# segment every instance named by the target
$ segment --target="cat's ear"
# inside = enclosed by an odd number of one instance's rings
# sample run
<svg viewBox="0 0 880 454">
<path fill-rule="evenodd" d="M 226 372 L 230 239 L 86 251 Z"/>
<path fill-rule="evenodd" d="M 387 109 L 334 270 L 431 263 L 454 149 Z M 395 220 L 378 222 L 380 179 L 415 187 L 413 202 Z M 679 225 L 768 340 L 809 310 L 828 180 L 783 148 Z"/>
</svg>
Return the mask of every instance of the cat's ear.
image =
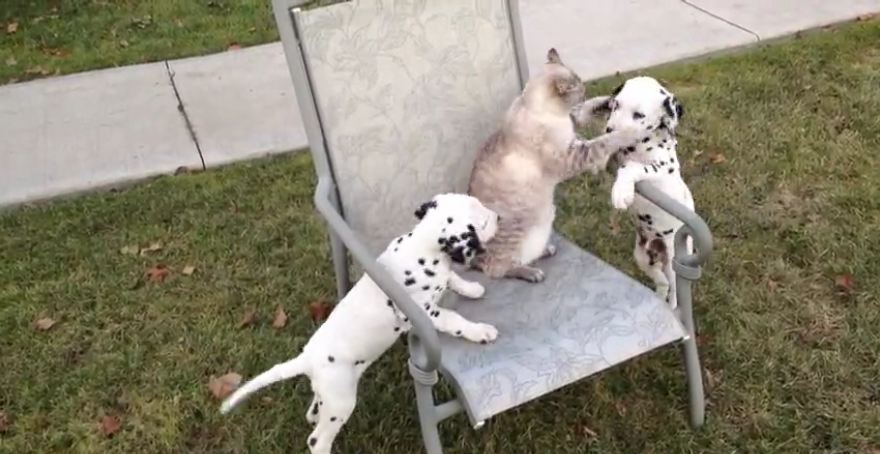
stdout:
<svg viewBox="0 0 880 454">
<path fill-rule="evenodd" d="M 560 64 L 562 63 L 559 55 L 556 49 L 554 48 L 550 48 L 547 54 L 547 63 Z"/>
<path fill-rule="evenodd" d="M 662 118 L 663 123 L 668 129 L 673 130 L 677 127 L 678 123 L 684 114 L 684 107 L 676 98 L 670 95 L 665 98 L 663 102 L 663 106 L 665 113 L 663 119 Z"/>
<path fill-rule="evenodd" d="M 625 84 L 625 82 L 624 82 L 614 89 L 611 95 L 613 97 L 618 95 L 622 90 Z"/>
<path fill-rule="evenodd" d="M 423 203 L 414 213 L 416 217 L 420 220 L 424 218 L 424 217 L 431 208 L 436 208 L 437 204 L 435 200 L 430 200 L 430 201 Z"/>
</svg>

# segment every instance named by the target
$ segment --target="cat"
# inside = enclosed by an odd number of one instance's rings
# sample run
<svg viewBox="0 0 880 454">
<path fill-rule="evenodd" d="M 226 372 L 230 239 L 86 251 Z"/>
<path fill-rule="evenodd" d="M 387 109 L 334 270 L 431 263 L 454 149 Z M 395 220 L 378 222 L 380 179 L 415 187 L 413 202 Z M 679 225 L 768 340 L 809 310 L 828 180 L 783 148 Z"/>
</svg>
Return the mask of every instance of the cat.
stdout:
<svg viewBox="0 0 880 454">
<path fill-rule="evenodd" d="M 554 255 L 557 249 L 549 241 L 555 216 L 554 191 L 559 183 L 588 171 L 594 174 L 605 168 L 611 156 L 619 150 L 635 144 L 641 137 L 642 132 L 627 129 L 605 134 L 591 140 L 579 137 L 575 129 L 585 126 L 594 116 L 606 111 L 610 97 L 602 96 L 586 99 L 585 87 L 578 75 L 563 64 L 557 50 L 550 48 L 543 73 L 529 80 L 520 96 L 515 99 L 504 116 L 501 127 L 484 142 L 478 152 L 470 178 L 468 192 L 500 215 L 498 231 L 494 239 L 487 244 L 487 252 L 473 265 L 493 278 L 513 278 L 535 283 L 544 280 L 544 271 L 530 265 L 537 260 Z"/>
</svg>

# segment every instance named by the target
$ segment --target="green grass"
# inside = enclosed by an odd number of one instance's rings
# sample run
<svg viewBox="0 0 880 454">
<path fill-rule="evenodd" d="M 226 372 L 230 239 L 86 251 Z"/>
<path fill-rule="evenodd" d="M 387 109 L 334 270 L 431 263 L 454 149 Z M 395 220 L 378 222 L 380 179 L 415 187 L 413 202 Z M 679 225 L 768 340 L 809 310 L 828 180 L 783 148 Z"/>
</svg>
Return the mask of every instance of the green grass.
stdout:
<svg viewBox="0 0 880 454">
<path fill-rule="evenodd" d="M 742 54 L 652 71 L 680 96 L 687 110 L 681 130 L 680 156 L 700 211 L 716 233 L 717 251 L 695 294 L 702 358 L 711 375 L 707 426 L 698 432 L 687 428 L 685 388 L 676 350 L 667 349 L 631 362 L 493 419 L 481 431 L 472 431 L 461 415 L 441 426 L 450 453 L 704 452 L 867 452 L 880 449 L 880 280 L 880 70 L 880 23 L 874 21 L 843 27 Z M 235 370 L 248 377 L 297 351 L 314 329 L 305 306 L 314 299 L 332 295 L 334 288 L 326 238 L 310 203 L 314 177 L 309 157 L 300 155 L 191 175 L 164 178 L 117 193 L 103 193 L 13 212 L 0 217 L 0 408 L 12 422 L 0 439 L 1 452 L 302 452 L 309 429 L 303 418 L 309 396 L 304 378 L 267 389 L 230 417 L 221 417 L 205 385 L 211 375 Z M 360 405 L 338 441 L 337 453 L 418 453 L 420 440 L 402 346 L 398 345 L 368 372 L 360 385 Z M 579 243 L 631 273 L 631 234 L 626 227 L 616 235 L 609 226 L 609 176 L 572 181 L 559 192 L 559 228 Z M 119 415 L 124 427 L 111 439 L 99 435 L 96 422 L 107 413 Z M 162 241 L 164 249 L 142 258 L 120 254 L 121 246 Z M 141 283 L 145 268 L 162 263 L 174 270 L 165 283 Z M 267 325 L 275 304 L 283 304 L 291 318 L 287 328 L 278 332 Z M 851 273 L 856 289 L 851 296 L 837 294 L 834 277 Z M 256 307 L 262 318 L 254 328 L 235 327 L 247 307 Z M 35 332 L 31 323 L 45 314 L 60 321 L 48 332 Z M 591 84 L 590 93 L 608 92 L 619 80 Z M 190 277 L 178 273 L 188 263 L 199 269 Z M 727 161 L 711 162 L 719 152 Z"/>
<path fill-rule="evenodd" d="M 0 83 L 102 68 L 191 56 L 222 51 L 234 44 L 243 46 L 268 42 L 277 38 L 270 0 L 5 0 L 0 12 Z M 10 23 L 17 23 L 17 31 L 11 34 L 6 30 Z"/>
</svg>

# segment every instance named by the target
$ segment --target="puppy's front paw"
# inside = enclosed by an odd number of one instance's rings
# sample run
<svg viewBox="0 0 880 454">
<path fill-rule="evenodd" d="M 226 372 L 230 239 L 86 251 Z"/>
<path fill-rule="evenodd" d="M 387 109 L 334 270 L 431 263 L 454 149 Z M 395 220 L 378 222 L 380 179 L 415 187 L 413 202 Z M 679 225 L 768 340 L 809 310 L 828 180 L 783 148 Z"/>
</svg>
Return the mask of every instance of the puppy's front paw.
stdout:
<svg viewBox="0 0 880 454">
<path fill-rule="evenodd" d="M 477 299 L 483 296 L 485 292 L 485 288 L 478 282 L 465 282 L 457 289 L 457 293 L 467 298 L 473 299 Z"/>
<path fill-rule="evenodd" d="M 634 185 L 618 180 L 613 185 L 611 193 L 611 200 L 613 208 L 620 210 L 626 210 L 632 205 L 635 196 Z"/>
<path fill-rule="evenodd" d="M 481 323 L 473 323 L 468 330 L 464 333 L 463 337 L 472 342 L 486 344 L 497 339 L 498 335 L 497 329 L 492 325 Z"/>
</svg>

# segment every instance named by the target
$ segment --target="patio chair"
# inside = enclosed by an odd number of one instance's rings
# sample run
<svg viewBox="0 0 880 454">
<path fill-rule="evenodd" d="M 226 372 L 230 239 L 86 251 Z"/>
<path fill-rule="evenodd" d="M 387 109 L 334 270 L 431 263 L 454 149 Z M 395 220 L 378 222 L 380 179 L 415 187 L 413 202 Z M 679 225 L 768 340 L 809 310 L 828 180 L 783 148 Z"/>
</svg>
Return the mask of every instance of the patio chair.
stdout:
<svg viewBox="0 0 880 454">
<path fill-rule="evenodd" d="M 350 256 L 413 322 L 408 344 L 419 418 L 427 453 L 442 453 L 437 423 L 463 411 L 476 429 L 493 416 L 654 349 L 674 343 L 681 343 L 689 392 L 690 421 L 695 428 L 704 422 L 703 387 L 691 306 L 691 287 L 713 247 L 708 226 L 694 213 L 646 184 L 637 186 L 638 193 L 686 223 L 677 234 L 675 262 L 679 308 L 674 312 L 646 287 L 555 233 L 558 255 L 540 263 L 548 278 L 538 285 L 512 280 L 491 280 L 473 271 L 464 276 L 485 283 L 487 290 L 482 301 L 460 303 L 453 294 L 443 303 L 472 320 L 494 324 L 501 334 L 495 344 L 481 345 L 438 334 L 425 314 L 374 260 L 392 238 L 414 224 L 413 210 L 438 192 L 465 192 L 477 148 L 497 126 L 510 102 L 521 92 L 528 75 L 516 0 L 358 0 L 317 8 L 302 8 L 303 0 L 274 0 L 274 12 L 317 172 L 316 207 L 328 224 L 339 298 L 350 289 Z M 437 404 L 432 391 L 440 376 L 452 383 L 457 399 Z M 693 236 L 697 254 L 686 253 L 686 237 Z"/>
</svg>

